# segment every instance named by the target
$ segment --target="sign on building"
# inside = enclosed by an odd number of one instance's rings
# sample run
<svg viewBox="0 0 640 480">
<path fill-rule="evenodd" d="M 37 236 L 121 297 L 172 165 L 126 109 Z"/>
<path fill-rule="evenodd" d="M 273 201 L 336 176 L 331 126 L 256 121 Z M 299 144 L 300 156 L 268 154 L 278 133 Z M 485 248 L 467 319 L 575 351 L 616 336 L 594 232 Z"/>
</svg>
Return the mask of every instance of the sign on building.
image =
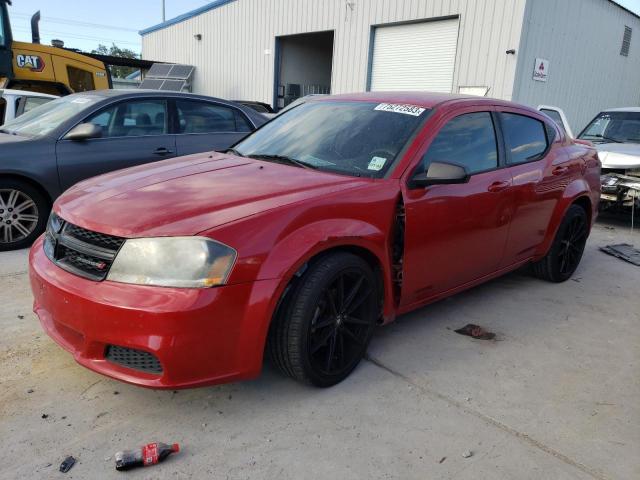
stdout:
<svg viewBox="0 0 640 480">
<path fill-rule="evenodd" d="M 540 58 L 536 58 L 535 61 L 533 75 L 533 80 L 537 81 L 546 82 L 549 74 L 549 61 L 545 59 Z"/>
</svg>

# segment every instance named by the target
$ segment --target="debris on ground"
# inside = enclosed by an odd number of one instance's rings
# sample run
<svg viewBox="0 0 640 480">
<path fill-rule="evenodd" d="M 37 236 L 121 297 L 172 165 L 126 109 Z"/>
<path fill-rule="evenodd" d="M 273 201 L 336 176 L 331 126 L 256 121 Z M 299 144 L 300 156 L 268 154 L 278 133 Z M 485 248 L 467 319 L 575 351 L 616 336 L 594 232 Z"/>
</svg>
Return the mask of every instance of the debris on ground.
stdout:
<svg viewBox="0 0 640 480">
<path fill-rule="evenodd" d="M 59 468 L 60 472 L 65 473 L 66 473 L 73 467 L 76 462 L 76 459 L 72 456 L 68 456 L 61 464 Z"/>
<path fill-rule="evenodd" d="M 170 445 L 158 442 L 148 444 L 136 450 L 120 451 L 115 454 L 116 470 L 124 471 L 143 466 L 151 466 L 163 461 L 172 453 L 176 453 L 180 451 L 180 446 L 176 443 Z"/>
<path fill-rule="evenodd" d="M 462 453 L 462 455 L 463 458 L 469 458 L 473 456 L 473 452 L 469 450 L 466 451 Z"/>
<path fill-rule="evenodd" d="M 21 320 L 25 318 L 25 316 L 23 315 L 18 315 L 17 318 Z"/>
<path fill-rule="evenodd" d="M 486 330 L 482 327 L 474 324 L 468 324 L 461 328 L 454 330 L 457 334 L 466 335 L 476 339 L 489 340 L 494 339 L 496 335 L 493 333 Z"/>
<path fill-rule="evenodd" d="M 31 388 L 27 390 L 27 394 L 30 394 L 34 392 L 34 389 Z"/>
<path fill-rule="evenodd" d="M 445 461 L 447 457 L 445 456 L 446 457 L 442 457 L 439 461 L 438 463 L 441 464 Z"/>
<path fill-rule="evenodd" d="M 614 245 L 610 245 L 600 248 L 600 250 L 608 254 L 613 256 L 624 260 L 636 266 L 640 266 L 640 250 L 636 249 L 633 245 L 627 244 L 616 244 Z"/>
</svg>

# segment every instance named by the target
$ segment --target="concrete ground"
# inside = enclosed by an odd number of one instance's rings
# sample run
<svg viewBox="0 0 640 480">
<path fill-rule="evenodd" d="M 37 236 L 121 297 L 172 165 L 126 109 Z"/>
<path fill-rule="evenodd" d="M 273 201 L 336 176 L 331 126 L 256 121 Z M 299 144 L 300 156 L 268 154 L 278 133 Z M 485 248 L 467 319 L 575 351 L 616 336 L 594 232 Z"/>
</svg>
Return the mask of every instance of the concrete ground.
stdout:
<svg viewBox="0 0 640 480">
<path fill-rule="evenodd" d="M 177 392 L 148 390 L 119 383 L 82 368 L 43 333 L 32 311 L 26 271 L 26 252 L 0 253 L 0 461 L 0 478 L 88 478 L 369 479 L 639 479 L 640 470 L 640 268 L 597 251 L 599 246 L 628 240 L 628 227 L 599 223 L 594 231 L 575 279 L 556 286 L 517 272 L 400 318 L 396 323 L 380 329 L 370 347 L 369 356 L 346 382 L 327 390 L 312 389 L 281 377 L 267 364 L 260 379 L 249 382 Z M 184 450 L 159 466 L 125 473 L 115 472 L 113 456 L 117 450 L 135 447 L 151 441 L 179 442 Z M 496 341 L 475 340 L 452 332 L 470 321 L 499 334 Z M 65 477 L 57 468 L 66 455 L 74 455 L 79 461 Z"/>
</svg>

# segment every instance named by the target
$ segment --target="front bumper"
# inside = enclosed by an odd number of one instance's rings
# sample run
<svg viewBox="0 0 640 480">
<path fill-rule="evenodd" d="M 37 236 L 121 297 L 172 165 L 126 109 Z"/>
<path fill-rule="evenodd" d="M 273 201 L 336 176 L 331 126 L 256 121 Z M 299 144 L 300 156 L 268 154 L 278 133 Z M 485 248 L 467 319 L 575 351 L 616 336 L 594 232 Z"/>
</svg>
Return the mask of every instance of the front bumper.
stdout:
<svg viewBox="0 0 640 480">
<path fill-rule="evenodd" d="M 605 171 L 601 177 L 601 201 L 606 203 L 613 204 L 624 207 L 632 207 L 634 203 L 640 207 L 640 177 L 627 175 L 622 173 L 610 172 Z"/>
<path fill-rule="evenodd" d="M 44 255 L 41 237 L 33 246 L 30 253 L 30 280 L 34 298 L 34 310 L 47 334 L 73 355 L 78 363 L 94 371 L 125 382 L 152 388 L 185 388 L 222 383 L 255 377 L 259 374 L 262 363 L 264 344 L 279 281 L 274 279 L 205 289 L 184 289 L 131 285 L 105 281 L 96 282 L 82 278 L 62 270 Z M 151 353 L 160 362 L 162 372 L 155 373 L 127 367 L 109 360 L 105 356 L 109 345 Z"/>
</svg>

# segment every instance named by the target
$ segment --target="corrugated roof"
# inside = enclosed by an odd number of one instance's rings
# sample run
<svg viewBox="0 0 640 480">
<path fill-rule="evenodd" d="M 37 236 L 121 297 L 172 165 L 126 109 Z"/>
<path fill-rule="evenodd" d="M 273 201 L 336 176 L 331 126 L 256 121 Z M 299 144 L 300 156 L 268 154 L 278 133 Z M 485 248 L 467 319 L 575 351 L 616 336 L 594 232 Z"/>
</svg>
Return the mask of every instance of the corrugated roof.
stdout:
<svg viewBox="0 0 640 480">
<path fill-rule="evenodd" d="M 139 31 L 139 35 L 145 35 L 152 32 L 177 24 L 194 17 L 211 10 L 215 9 L 232 2 L 236 0 L 216 0 L 198 8 L 190 11 L 166 21 Z M 624 10 L 639 19 L 640 15 L 627 8 L 615 0 L 607 0 L 607 1 Z"/>
<path fill-rule="evenodd" d="M 216 0 L 196 9 L 195 9 L 156 25 L 147 28 L 139 31 L 139 35 L 145 35 L 152 32 L 177 24 L 211 10 L 215 9 L 232 2 L 236 0 Z"/>
</svg>

